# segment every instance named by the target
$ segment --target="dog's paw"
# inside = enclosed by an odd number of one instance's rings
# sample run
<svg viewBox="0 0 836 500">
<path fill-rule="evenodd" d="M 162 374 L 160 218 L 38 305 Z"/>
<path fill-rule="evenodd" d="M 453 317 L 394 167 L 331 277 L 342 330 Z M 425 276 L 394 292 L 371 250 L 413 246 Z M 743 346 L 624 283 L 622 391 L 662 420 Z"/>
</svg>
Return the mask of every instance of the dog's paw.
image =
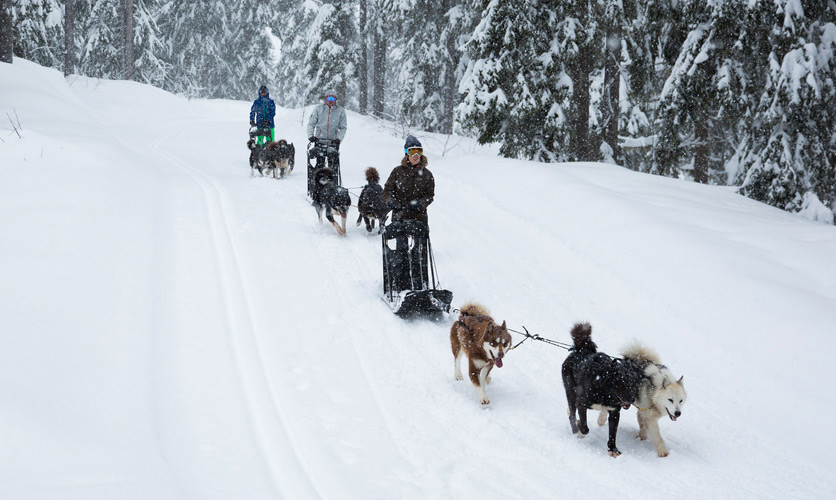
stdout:
<svg viewBox="0 0 836 500">
<path fill-rule="evenodd" d="M 647 439 L 647 437 L 646 432 L 642 431 L 639 431 L 636 436 L 638 439 L 643 441 Z"/>
<path fill-rule="evenodd" d="M 458 373 L 454 375 L 455 380 L 460 381 L 464 380 L 462 374 Z"/>
<path fill-rule="evenodd" d="M 615 449 L 613 450 L 609 450 L 608 453 L 611 457 L 615 458 L 621 455 L 621 453 L 619 450 Z"/>
<path fill-rule="evenodd" d="M 490 404 L 490 400 L 486 397 L 481 399 L 481 403 L 482 405 L 486 405 Z"/>
<path fill-rule="evenodd" d="M 597 419 L 597 423 L 598 427 L 603 426 L 607 423 L 608 419 L 608 412 L 604 411 L 601 411 Z"/>
<path fill-rule="evenodd" d="M 491 379 L 492 380 L 490 376 L 489 375 L 486 379 L 486 383 L 491 383 Z"/>
<path fill-rule="evenodd" d="M 669 456 L 669 452 L 666 450 L 662 451 L 657 452 L 658 457 L 663 458 Z"/>
</svg>

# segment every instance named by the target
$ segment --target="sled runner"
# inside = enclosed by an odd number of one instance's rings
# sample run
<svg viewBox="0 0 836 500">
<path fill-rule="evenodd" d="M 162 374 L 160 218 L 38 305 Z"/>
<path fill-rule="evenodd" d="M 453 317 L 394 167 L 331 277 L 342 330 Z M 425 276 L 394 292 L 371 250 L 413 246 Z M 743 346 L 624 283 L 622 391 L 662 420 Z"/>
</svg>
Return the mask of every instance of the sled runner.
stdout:
<svg viewBox="0 0 836 500">
<path fill-rule="evenodd" d="M 433 259 L 427 224 L 419 221 L 409 220 L 395 222 L 385 227 L 382 232 L 383 270 L 383 297 L 395 314 L 402 317 L 426 317 L 437 320 L 444 313 L 449 312 L 452 299 L 452 291 L 437 288 L 437 274 Z"/>
<path fill-rule="evenodd" d="M 337 185 L 342 186 L 341 174 L 338 161 L 339 151 L 332 141 L 327 139 L 318 139 L 314 142 L 309 142 L 307 148 L 307 175 L 308 187 L 307 194 L 309 199 L 313 199 L 314 185 L 314 175 L 318 167 L 327 166 L 335 173 Z"/>
</svg>

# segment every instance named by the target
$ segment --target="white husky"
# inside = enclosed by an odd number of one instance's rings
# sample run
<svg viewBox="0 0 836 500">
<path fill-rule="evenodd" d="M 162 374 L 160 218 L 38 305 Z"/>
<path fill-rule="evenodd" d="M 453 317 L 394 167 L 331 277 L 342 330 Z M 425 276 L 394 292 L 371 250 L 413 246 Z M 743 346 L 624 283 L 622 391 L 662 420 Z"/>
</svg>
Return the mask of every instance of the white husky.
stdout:
<svg viewBox="0 0 836 500">
<path fill-rule="evenodd" d="M 638 411 L 637 415 L 639 427 L 638 438 L 644 441 L 649 436 L 656 448 L 659 457 L 667 457 L 669 453 L 661 436 L 659 428 L 659 419 L 666 415 L 674 422 L 682 415 L 682 407 L 686 400 L 687 396 L 683 383 L 683 376 L 677 380 L 670 370 L 660 363 L 658 356 L 654 351 L 635 342 L 622 353 L 624 358 L 644 366 L 644 377 L 640 386 L 637 400 L 633 403 Z M 606 412 L 602 412 L 598 419 L 598 425 L 604 425 L 607 417 Z"/>
</svg>

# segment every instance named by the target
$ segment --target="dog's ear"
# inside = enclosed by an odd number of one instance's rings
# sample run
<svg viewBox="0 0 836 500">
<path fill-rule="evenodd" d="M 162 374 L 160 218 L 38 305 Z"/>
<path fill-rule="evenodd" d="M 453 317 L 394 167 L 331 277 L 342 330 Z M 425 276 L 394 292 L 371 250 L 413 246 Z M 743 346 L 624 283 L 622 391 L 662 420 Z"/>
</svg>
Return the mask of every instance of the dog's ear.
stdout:
<svg viewBox="0 0 836 500">
<path fill-rule="evenodd" d="M 669 381 L 667 377 L 664 377 L 662 381 L 662 386 L 660 387 L 664 390 L 669 382 Z"/>
<path fill-rule="evenodd" d="M 505 319 L 501 325 L 501 329 L 506 330 L 507 330 L 506 323 Z"/>
<path fill-rule="evenodd" d="M 681 376 L 679 380 L 678 379 L 677 383 L 683 386 L 684 388 L 683 378 L 684 380 L 684 376 L 685 375 Z"/>
</svg>

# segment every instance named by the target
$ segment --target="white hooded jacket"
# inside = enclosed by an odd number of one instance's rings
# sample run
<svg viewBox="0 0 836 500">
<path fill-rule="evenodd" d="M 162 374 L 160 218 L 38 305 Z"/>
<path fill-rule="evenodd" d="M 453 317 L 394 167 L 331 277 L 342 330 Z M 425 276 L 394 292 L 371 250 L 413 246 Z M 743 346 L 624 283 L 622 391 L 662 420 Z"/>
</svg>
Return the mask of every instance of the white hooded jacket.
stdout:
<svg viewBox="0 0 836 500">
<path fill-rule="evenodd" d="M 343 141 L 347 127 L 347 122 L 345 110 L 335 103 L 330 107 L 324 103 L 315 107 L 310 116 L 307 128 L 308 137 L 315 137 L 319 139 L 326 139 L 330 140 L 337 139 Z"/>
</svg>

